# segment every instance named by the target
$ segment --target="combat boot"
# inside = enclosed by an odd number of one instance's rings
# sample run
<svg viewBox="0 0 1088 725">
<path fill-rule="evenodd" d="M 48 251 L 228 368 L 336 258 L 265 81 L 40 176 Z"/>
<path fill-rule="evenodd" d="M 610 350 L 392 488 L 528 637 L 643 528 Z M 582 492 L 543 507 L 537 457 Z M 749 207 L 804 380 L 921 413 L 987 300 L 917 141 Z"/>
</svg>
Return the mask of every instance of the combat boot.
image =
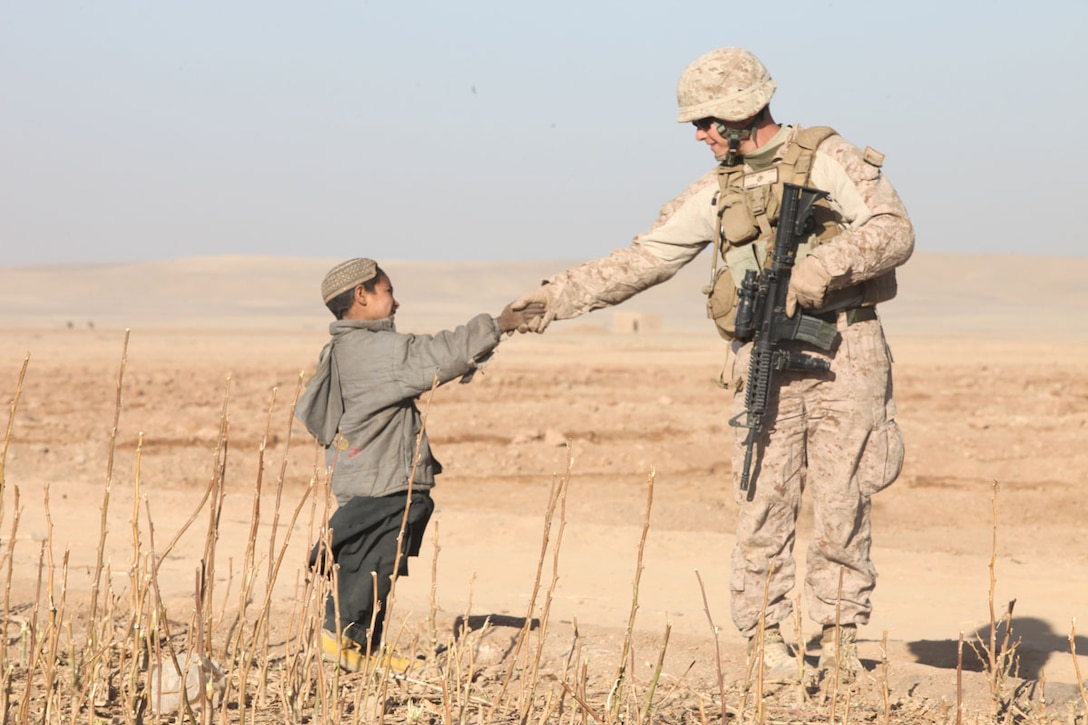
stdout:
<svg viewBox="0 0 1088 725">
<path fill-rule="evenodd" d="M 858 628 L 853 624 L 838 626 L 824 625 L 821 637 L 821 650 L 818 667 L 821 680 L 828 680 L 836 675 L 842 684 L 851 684 L 864 669 L 858 657 L 856 640 Z"/>
<path fill-rule="evenodd" d="M 766 628 L 763 633 L 763 647 L 762 656 L 764 681 L 776 683 L 794 683 L 800 681 L 799 670 L 799 664 L 782 637 L 780 627 L 776 624 Z M 754 662 L 759 656 L 759 634 L 749 637 L 747 652 L 749 661 Z"/>
</svg>

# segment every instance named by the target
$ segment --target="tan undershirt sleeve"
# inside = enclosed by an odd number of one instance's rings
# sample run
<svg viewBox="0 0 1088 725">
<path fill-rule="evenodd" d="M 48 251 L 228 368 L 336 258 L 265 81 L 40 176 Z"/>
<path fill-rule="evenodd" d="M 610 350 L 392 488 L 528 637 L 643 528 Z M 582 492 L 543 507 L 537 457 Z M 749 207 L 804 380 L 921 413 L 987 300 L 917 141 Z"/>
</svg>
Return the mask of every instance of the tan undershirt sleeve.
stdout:
<svg viewBox="0 0 1088 725">
<path fill-rule="evenodd" d="M 550 304 L 558 319 L 569 319 L 593 310 L 617 304 L 648 288 L 667 280 L 702 251 L 717 236 L 715 211 L 712 202 L 717 189 L 716 173 L 711 171 L 686 189 L 682 194 L 663 206 L 656 221 L 647 231 L 635 237 L 630 246 L 616 249 L 606 257 L 587 262 L 548 279 Z"/>
</svg>

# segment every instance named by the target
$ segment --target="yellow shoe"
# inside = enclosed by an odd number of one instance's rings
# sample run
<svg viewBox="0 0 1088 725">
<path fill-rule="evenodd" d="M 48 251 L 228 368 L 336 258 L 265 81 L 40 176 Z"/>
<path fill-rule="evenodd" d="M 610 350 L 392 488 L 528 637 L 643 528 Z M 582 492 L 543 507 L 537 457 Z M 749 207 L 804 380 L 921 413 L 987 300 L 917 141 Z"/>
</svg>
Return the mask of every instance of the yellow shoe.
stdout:
<svg viewBox="0 0 1088 725">
<path fill-rule="evenodd" d="M 406 673 L 412 664 L 409 658 L 390 652 L 375 652 L 368 658 L 365 651 L 359 643 L 346 637 L 341 637 L 338 641 L 334 633 L 322 629 L 322 660 L 336 663 L 345 671 L 353 672 L 386 670 L 399 674 Z"/>
<path fill-rule="evenodd" d="M 378 661 L 378 669 L 387 671 L 396 674 L 405 674 L 411 668 L 412 660 L 405 656 L 388 651 L 373 657 Z"/>
</svg>

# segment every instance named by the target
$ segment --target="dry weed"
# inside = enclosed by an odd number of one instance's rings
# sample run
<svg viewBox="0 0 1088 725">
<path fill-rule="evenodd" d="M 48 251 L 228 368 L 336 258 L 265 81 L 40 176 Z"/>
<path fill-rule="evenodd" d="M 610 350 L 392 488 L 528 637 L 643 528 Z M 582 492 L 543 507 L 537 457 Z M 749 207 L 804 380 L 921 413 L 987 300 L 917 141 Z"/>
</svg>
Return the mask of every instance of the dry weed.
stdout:
<svg viewBox="0 0 1088 725">
<path fill-rule="evenodd" d="M 401 677 L 382 671 L 349 674 L 321 661 L 320 633 L 327 579 L 284 566 L 285 554 L 293 534 L 314 541 L 327 535 L 328 482 L 316 454 L 312 478 L 292 502 L 281 464 L 273 512 L 261 511 L 264 455 L 273 419 L 283 414 L 289 438 L 294 405 L 278 407 L 273 388 L 262 442 L 246 547 L 233 571 L 234 553 L 218 551 L 225 468 L 230 449 L 230 382 L 226 386 L 208 485 L 182 528 L 157 548 L 152 506 L 139 490 L 141 442 L 137 443 L 127 588 L 115 591 L 105 554 L 117 424 L 123 409 L 126 332 L 102 500 L 101 524 L 90 601 L 68 601 L 68 552 L 55 553 L 51 526 L 39 547 L 37 592 L 33 601 L 11 602 L 14 553 L 17 546 L 21 499 L 17 485 L 11 491 L 10 522 L 0 508 L 0 527 L 6 526 L 4 618 L 5 646 L 0 650 L 0 710 L 6 723 L 950 723 L 950 708 L 890 691 L 886 631 L 882 641 L 881 678 L 865 678 L 819 702 L 793 687 L 774 688 L 757 681 L 754 692 L 740 667 L 724 661 L 704 588 L 704 608 L 716 643 L 713 684 L 704 687 L 668 673 L 666 655 L 672 626 L 667 620 L 646 679 L 632 666 L 642 557 L 649 538 L 654 472 L 649 475 L 645 516 L 622 647 L 612 675 L 597 673 L 575 620 L 568 636 L 552 633 L 549 612 L 558 577 L 567 491 L 572 479 L 573 457 L 554 480 L 542 526 L 541 547 L 525 617 L 517 620 L 517 635 L 506 640 L 496 636 L 494 621 L 475 622 L 470 605 L 447 634 L 438 622 L 436 577 L 432 569 L 431 612 L 418 631 L 403 623 L 389 638 L 402 650 L 417 656 L 417 667 Z M 1044 710 L 1028 711 L 1006 693 L 1016 670 L 1010 604 L 1003 634 L 993 613 L 994 564 L 991 562 L 991 635 L 979 650 L 986 656 L 995 707 L 988 714 L 966 713 L 968 720 L 1084 723 L 1083 711 L 1063 713 L 1052 721 Z M 203 559 L 193 563 L 193 593 L 190 603 L 170 604 L 161 595 L 161 567 L 185 530 L 207 515 Z M 0 456 L 0 507 L 5 499 L 4 461 L 13 432 L 29 356 L 23 361 Z M 285 575 L 295 577 L 289 613 L 274 619 L 272 590 Z M 217 565 L 228 560 L 227 591 L 216 597 L 213 586 Z M 260 523 L 271 520 L 271 534 L 262 542 Z M 438 527 L 435 526 L 435 568 L 438 560 Z M 389 600 L 389 613 L 395 606 L 395 583 Z"/>
</svg>

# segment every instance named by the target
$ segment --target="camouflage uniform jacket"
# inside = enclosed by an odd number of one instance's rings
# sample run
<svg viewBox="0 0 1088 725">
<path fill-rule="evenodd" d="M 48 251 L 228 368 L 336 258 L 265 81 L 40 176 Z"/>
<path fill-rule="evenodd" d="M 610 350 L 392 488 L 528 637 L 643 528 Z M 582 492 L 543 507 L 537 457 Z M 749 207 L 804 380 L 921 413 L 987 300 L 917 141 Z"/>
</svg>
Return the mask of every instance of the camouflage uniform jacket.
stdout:
<svg viewBox="0 0 1088 725">
<path fill-rule="evenodd" d="M 717 169 L 713 169 L 661 208 L 658 218 L 647 231 L 635 237 L 629 247 L 616 249 L 606 258 L 590 261 L 545 280 L 550 306 L 557 319 L 569 319 L 595 309 L 620 303 L 639 292 L 667 280 L 708 246 L 716 244 L 719 237 L 718 211 L 715 204 L 719 189 Z M 817 147 L 809 177 L 809 185 L 828 192 L 830 206 L 840 216 L 841 233 L 812 251 L 832 277 L 829 290 L 841 289 L 878 276 L 904 263 L 913 251 L 914 231 L 902 201 L 879 168 L 865 161 L 862 152 L 840 136 L 832 135 Z M 786 138 L 774 156 L 779 160 L 788 148 L 798 128 L 783 127 Z"/>
</svg>

